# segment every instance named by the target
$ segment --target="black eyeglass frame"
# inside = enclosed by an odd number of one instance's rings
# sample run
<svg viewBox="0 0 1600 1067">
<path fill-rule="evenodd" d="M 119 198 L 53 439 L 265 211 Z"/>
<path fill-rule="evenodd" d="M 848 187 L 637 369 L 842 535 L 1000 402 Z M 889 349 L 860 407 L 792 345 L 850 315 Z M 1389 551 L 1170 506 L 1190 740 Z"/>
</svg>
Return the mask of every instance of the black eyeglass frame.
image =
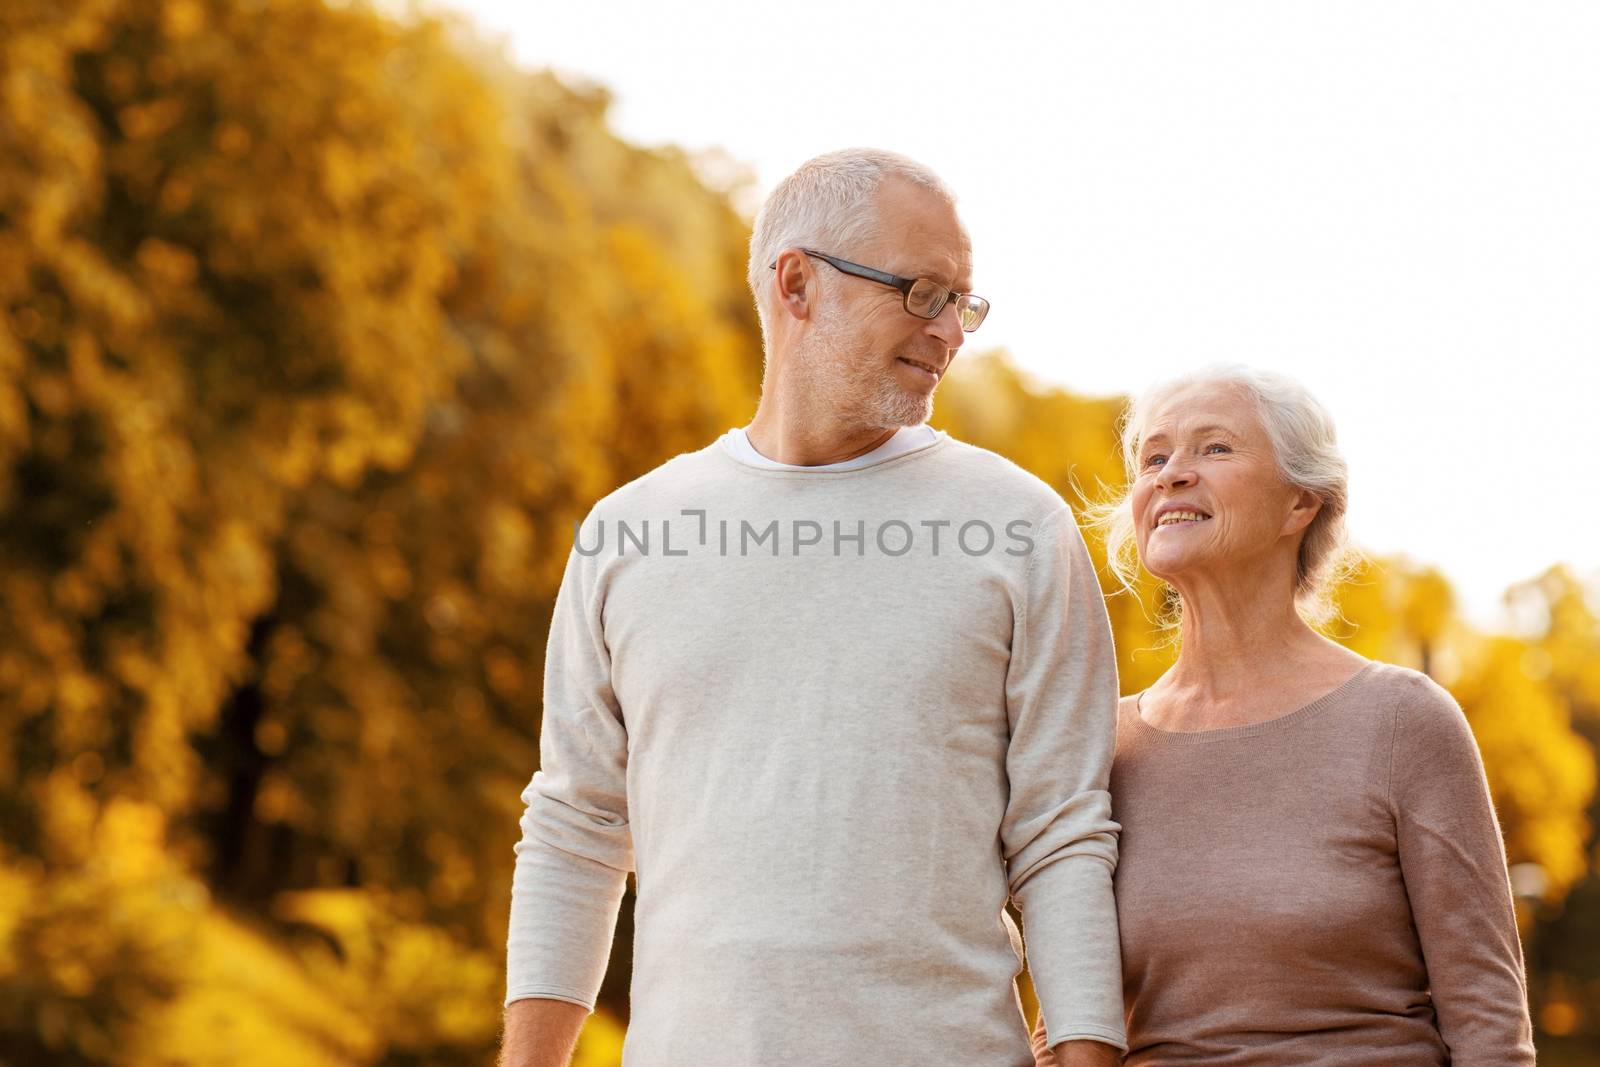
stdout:
<svg viewBox="0 0 1600 1067">
<path fill-rule="evenodd" d="M 822 260 L 843 273 L 863 278 L 901 291 L 903 306 L 907 313 L 919 318 L 929 320 L 935 319 L 952 299 L 965 297 L 981 303 L 981 311 L 976 322 L 971 327 L 961 326 L 963 332 L 972 333 L 981 326 L 991 308 L 988 300 L 975 294 L 956 292 L 929 278 L 908 278 L 856 263 L 814 250 L 803 247 L 799 250 L 808 255 Z M 912 290 L 921 281 L 935 286 L 945 294 L 930 314 L 921 314 L 909 308 L 909 298 Z M 776 270 L 775 261 L 768 268 Z"/>
</svg>

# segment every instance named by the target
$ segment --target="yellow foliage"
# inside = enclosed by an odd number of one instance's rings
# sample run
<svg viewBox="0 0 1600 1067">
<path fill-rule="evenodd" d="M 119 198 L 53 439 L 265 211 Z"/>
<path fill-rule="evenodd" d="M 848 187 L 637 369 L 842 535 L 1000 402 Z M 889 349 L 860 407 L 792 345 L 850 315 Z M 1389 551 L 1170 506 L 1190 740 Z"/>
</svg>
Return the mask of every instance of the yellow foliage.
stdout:
<svg viewBox="0 0 1600 1067">
<path fill-rule="evenodd" d="M 223 915 L 208 913 L 199 921 L 193 953 L 184 961 L 180 988 L 143 1018 L 124 1061 L 133 1064 L 182 1064 L 186 1067 L 277 1067 L 284 1064 L 308 1067 L 336 1067 L 373 1062 L 382 1044 L 367 1013 L 343 1003 L 308 975 L 298 958 L 267 935 Z"/>
<path fill-rule="evenodd" d="M 95 819 L 74 804 L 83 862 L 70 870 L 53 870 L 35 858 L 0 852 L 0 1011 L 0 1031 L 22 1062 L 112 1062 L 154 1008 L 172 995 L 196 943 L 195 919 L 208 900 L 207 891 L 164 852 L 164 818 L 157 807 L 119 798 L 108 803 Z M 71 796 L 65 785 L 54 795 Z"/>
<path fill-rule="evenodd" d="M 1485 640 L 1452 690 L 1466 711 L 1483 756 L 1506 835 L 1511 862 L 1534 861 L 1542 867 L 1548 881 L 1547 898 L 1557 900 L 1588 871 L 1585 846 L 1591 830 L 1584 811 L 1595 790 L 1596 770 L 1594 753 L 1574 731 L 1566 702 L 1544 681 L 1530 676 L 1526 668 L 1527 645 L 1516 638 L 1497 637 Z"/>
<path fill-rule="evenodd" d="M 319 930 L 325 937 L 315 939 L 298 938 L 297 952 L 306 975 L 351 1012 L 359 1012 L 393 1054 L 421 1054 L 483 1047 L 498 1033 L 504 990 L 503 960 L 489 953 L 469 950 L 432 925 L 401 920 L 383 893 L 354 889 L 287 892 L 278 895 L 272 908 L 275 918 Z"/>
<path fill-rule="evenodd" d="M 581 1032 L 571 1067 L 620 1067 L 626 1028 L 601 1009 L 589 1016 Z"/>
</svg>

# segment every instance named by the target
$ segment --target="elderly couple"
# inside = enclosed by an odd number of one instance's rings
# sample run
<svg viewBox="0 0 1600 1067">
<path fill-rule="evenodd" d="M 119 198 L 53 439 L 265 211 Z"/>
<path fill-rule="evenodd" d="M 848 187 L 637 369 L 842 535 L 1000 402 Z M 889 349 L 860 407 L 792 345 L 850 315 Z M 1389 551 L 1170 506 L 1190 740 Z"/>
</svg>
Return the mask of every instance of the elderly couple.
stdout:
<svg viewBox="0 0 1600 1067">
<path fill-rule="evenodd" d="M 937 384 L 989 305 L 970 293 L 972 251 L 948 189 L 924 167 L 893 153 L 853 149 L 812 159 L 777 187 L 757 218 L 748 269 L 767 344 L 762 398 L 752 421 L 610 493 L 581 523 L 554 609 L 545 668 L 541 766 L 526 789 L 510 908 L 505 1065 L 565 1067 L 601 982 L 628 871 L 637 877 L 631 1016 L 623 1058 L 628 1067 L 1133 1064 L 1507 1067 L 1534 1062 L 1521 956 L 1503 846 L 1478 750 L 1458 705 L 1425 675 L 1344 650 L 1310 627 L 1340 547 L 1346 476 L 1328 414 L 1293 381 L 1232 367 L 1162 387 L 1131 405 L 1122 442 L 1131 488 L 1103 522 L 1123 577 L 1139 564 L 1175 588 L 1182 612 L 1177 662 L 1147 691 L 1121 699 L 1102 591 L 1072 512 L 1052 488 L 1002 457 L 926 426 Z M 1016 987 L 1024 943 L 1005 908 L 1019 908 L 1040 1016 L 1031 1044 Z"/>
</svg>

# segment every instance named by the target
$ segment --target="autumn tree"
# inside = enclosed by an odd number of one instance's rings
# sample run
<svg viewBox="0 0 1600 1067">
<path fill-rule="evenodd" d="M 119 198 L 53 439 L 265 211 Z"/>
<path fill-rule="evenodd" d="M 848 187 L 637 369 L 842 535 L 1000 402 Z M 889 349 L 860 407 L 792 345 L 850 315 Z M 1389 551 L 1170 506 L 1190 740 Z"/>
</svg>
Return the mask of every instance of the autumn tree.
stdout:
<svg viewBox="0 0 1600 1067">
<path fill-rule="evenodd" d="M 752 312 L 741 298 L 745 225 L 680 155 L 627 147 L 605 129 L 605 96 L 515 72 L 438 21 L 396 22 L 357 6 L 130 1 L 8 4 L 0 20 L 0 507 L 0 776 L 0 1057 L 25 1062 L 366 1062 L 401 1054 L 437 1062 L 479 1060 L 497 1034 L 507 886 L 521 789 L 536 764 L 538 666 L 547 614 L 573 519 L 603 491 L 746 415 L 759 366 Z"/>
</svg>

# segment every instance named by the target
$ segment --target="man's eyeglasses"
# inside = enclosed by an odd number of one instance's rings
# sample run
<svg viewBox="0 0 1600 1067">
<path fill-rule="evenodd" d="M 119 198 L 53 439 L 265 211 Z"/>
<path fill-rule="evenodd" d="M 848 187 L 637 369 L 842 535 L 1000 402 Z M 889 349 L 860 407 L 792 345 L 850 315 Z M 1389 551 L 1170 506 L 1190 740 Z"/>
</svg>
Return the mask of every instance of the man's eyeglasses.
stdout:
<svg viewBox="0 0 1600 1067">
<path fill-rule="evenodd" d="M 931 320 L 940 314 L 948 302 L 954 299 L 960 328 L 965 332 L 973 332 L 983 323 L 990 306 L 987 300 L 969 293 L 956 293 L 935 281 L 925 278 L 907 278 L 848 261 L 817 251 L 801 248 L 805 254 L 822 260 L 843 273 L 862 278 L 897 289 L 902 293 L 905 310 L 914 316 Z M 768 269 L 776 269 L 775 261 Z"/>
</svg>

